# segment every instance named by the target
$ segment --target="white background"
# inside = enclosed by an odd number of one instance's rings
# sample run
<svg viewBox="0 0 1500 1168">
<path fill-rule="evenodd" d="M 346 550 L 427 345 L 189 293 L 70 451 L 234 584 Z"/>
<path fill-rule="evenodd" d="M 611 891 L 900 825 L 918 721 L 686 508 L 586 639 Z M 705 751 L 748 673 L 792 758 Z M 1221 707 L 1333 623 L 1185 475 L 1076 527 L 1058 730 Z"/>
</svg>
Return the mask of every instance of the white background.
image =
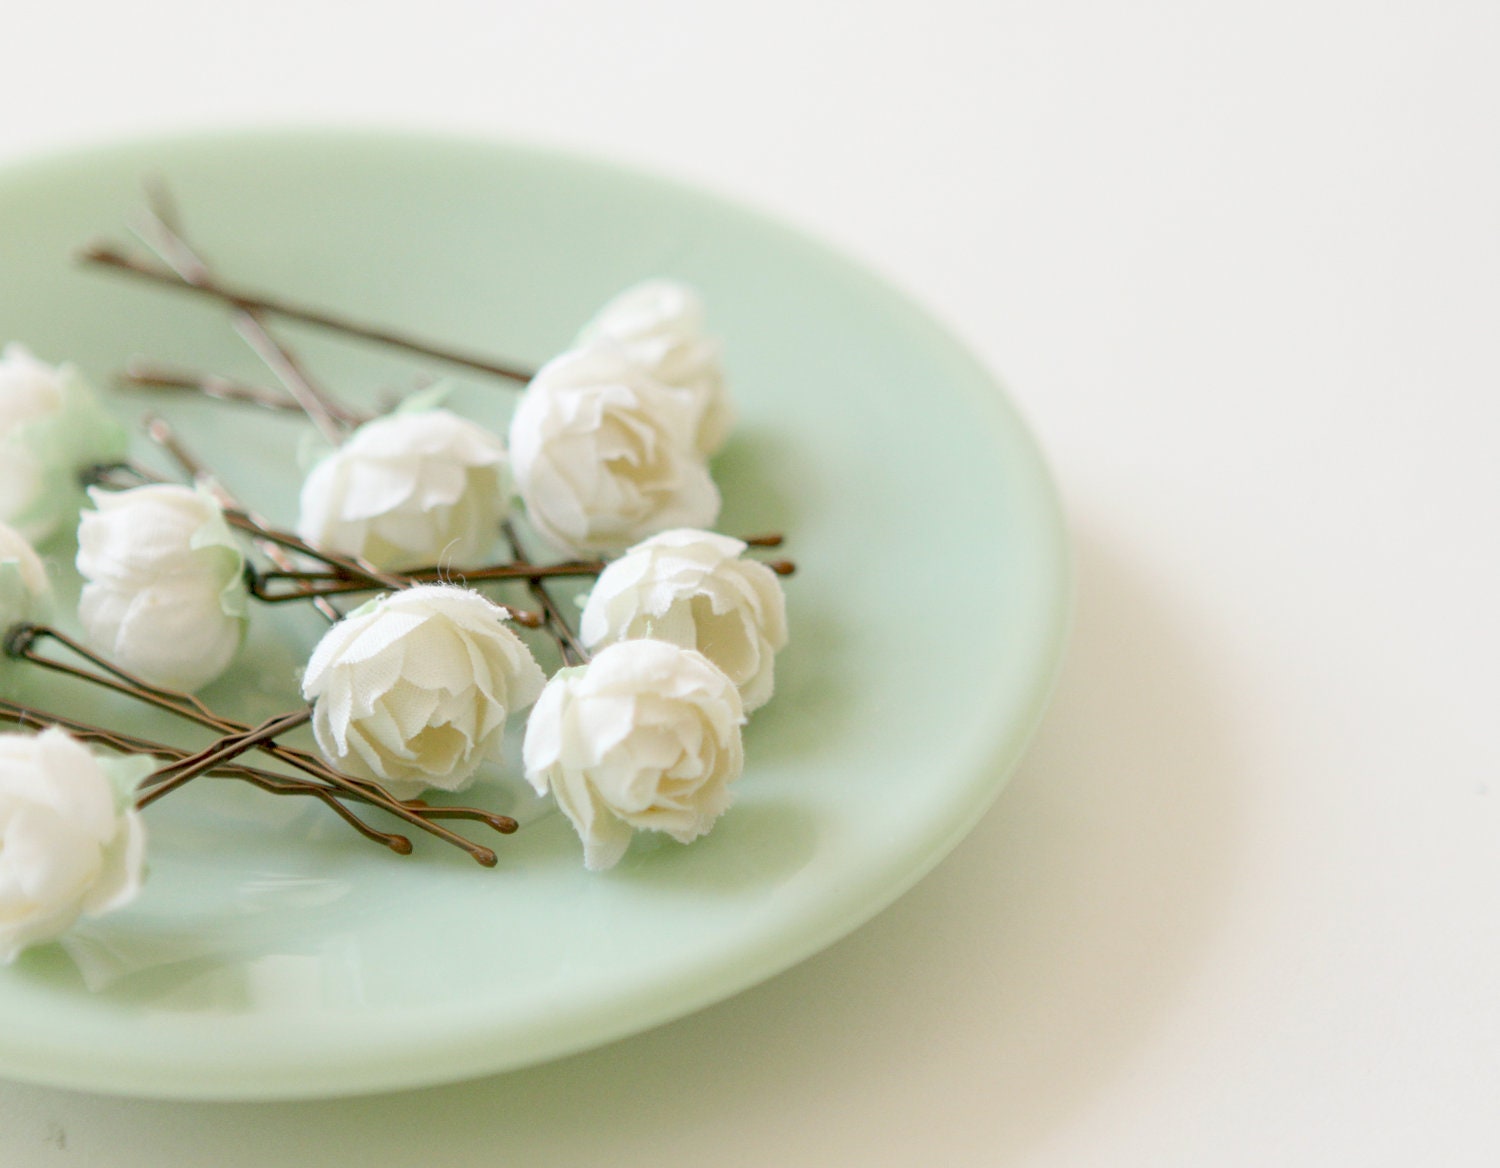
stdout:
<svg viewBox="0 0 1500 1168">
<path fill-rule="evenodd" d="M 1009 790 L 953 857 L 893 908 L 825 954 L 727 1003 L 638 1038 L 541 1068 L 450 1088 L 329 1104 L 144 1105 L 0 1083 L 0 1164 L 125 1166 L 298 1164 L 439 1165 L 1492 1165 L 1500 1162 L 1500 544 L 1500 6 L 1490 3 L 878 2 L 457 2 L 5 3 L 0 68 L 0 158 L 146 130 L 287 120 L 455 128 L 573 147 L 646 166 L 755 203 L 831 240 L 916 293 L 1004 378 L 1046 446 L 1072 513 L 1079 575 L 1076 631 L 1050 721 Z"/>
</svg>

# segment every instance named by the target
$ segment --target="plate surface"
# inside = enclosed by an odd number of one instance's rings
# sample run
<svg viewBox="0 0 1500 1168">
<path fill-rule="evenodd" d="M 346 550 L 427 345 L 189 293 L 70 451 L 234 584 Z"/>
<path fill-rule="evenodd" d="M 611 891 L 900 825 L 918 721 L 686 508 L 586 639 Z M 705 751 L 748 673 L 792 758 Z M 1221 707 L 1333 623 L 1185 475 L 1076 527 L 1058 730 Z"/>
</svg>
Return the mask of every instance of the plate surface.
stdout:
<svg viewBox="0 0 1500 1168">
<path fill-rule="evenodd" d="M 721 531 L 783 530 L 801 571 L 787 583 L 793 642 L 778 660 L 778 694 L 747 727 L 747 769 L 730 814 L 692 847 L 640 836 L 619 869 L 589 875 L 567 821 L 529 796 L 513 763 L 479 784 L 468 798 L 523 819 L 492 871 L 437 843 L 404 860 L 358 838 L 323 809 L 203 781 L 150 809 L 152 874 L 138 903 L 0 971 L 0 1075 L 89 1090 L 186 1098 L 310 1098 L 435 1083 L 534 1063 L 657 1025 L 742 990 L 831 944 L 904 892 L 962 837 L 998 792 L 1041 714 L 1058 659 L 1067 610 L 1065 541 L 1054 491 L 1032 441 L 992 379 L 922 313 L 866 272 L 791 230 L 700 193 L 597 162 L 473 141 L 363 133 L 295 132 L 172 138 L 42 160 L 0 172 L 0 340 L 20 339 L 46 360 L 75 360 L 101 387 L 133 352 L 265 380 L 213 307 L 70 264 L 71 249 L 100 235 L 121 239 L 144 176 L 164 176 L 177 196 L 191 235 L 227 279 L 535 364 L 558 352 L 599 304 L 632 281 L 665 273 L 699 285 L 725 349 L 742 422 L 714 469 L 726 499 Z M 294 517 L 299 423 L 229 404 L 111 394 L 121 418 L 162 410 L 248 504 L 286 525 Z M 258 609 L 244 659 L 203 696 L 248 721 L 292 706 L 298 669 L 320 631 L 312 613 Z M 411 386 L 438 366 L 291 327 L 281 330 L 320 378 L 356 399 Z M 115 724 L 184 737 L 177 727 L 13 667 L 10 687 Z M 453 393 L 457 408 L 500 429 L 515 395 L 502 384 L 462 378 Z M 72 547 L 50 550 L 66 605 Z"/>
</svg>

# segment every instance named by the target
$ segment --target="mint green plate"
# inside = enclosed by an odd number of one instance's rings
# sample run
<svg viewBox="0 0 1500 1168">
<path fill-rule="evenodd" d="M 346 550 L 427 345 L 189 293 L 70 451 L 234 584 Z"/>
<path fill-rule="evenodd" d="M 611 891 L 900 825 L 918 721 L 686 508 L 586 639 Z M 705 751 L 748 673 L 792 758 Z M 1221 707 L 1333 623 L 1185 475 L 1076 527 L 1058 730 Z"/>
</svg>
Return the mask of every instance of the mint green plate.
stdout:
<svg viewBox="0 0 1500 1168">
<path fill-rule="evenodd" d="M 833 943 L 908 889 L 968 831 L 999 790 L 1043 712 L 1067 616 L 1065 540 L 1054 490 L 1031 438 L 990 376 L 921 311 L 870 274 L 794 231 L 705 194 L 598 162 L 488 143 L 406 135 L 299 131 L 169 138 L 51 158 L 0 171 L 0 340 L 20 339 L 46 360 L 73 359 L 101 386 L 132 352 L 265 380 L 219 311 L 186 297 L 72 266 L 71 249 L 101 234 L 121 240 L 143 176 L 162 175 L 176 192 L 191 234 L 227 278 L 533 364 L 559 351 L 596 306 L 633 280 L 665 273 L 699 285 L 722 337 L 743 421 L 714 468 L 727 500 L 719 528 L 738 533 L 784 530 L 801 571 L 787 583 L 793 638 L 778 664 L 778 693 L 747 728 L 747 768 L 732 812 L 694 846 L 641 836 L 618 870 L 589 875 L 567 821 L 528 795 L 512 763 L 480 783 L 471 799 L 523 819 L 494 871 L 429 841 L 403 859 L 362 840 L 322 808 L 205 780 L 149 809 L 152 872 L 140 901 L 0 970 L 0 1075 L 122 1095 L 232 1099 L 333 1096 L 447 1081 L 534 1063 L 640 1031 L 736 993 Z M 286 524 L 294 515 L 300 423 L 240 406 L 113 394 L 121 418 L 161 409 L 252 507 Z M 243 661 L 204 697 L 250 721 L 294 704 L 297 672 L 320 628 L 312 613 L 259 609 Z M 436 366 L 290 327 L 282 331 L 321 378 L 357 399 L 411 386 Z M 151 733 L 183 735 L 164 721 L 15 667 L 8 682 L 31 698 Z M 476 378 L 456 389 L 458 407 L 500 428 L 513 392 Z M 66 607 L 72 547 L 48 548 Z"/>
</svg>

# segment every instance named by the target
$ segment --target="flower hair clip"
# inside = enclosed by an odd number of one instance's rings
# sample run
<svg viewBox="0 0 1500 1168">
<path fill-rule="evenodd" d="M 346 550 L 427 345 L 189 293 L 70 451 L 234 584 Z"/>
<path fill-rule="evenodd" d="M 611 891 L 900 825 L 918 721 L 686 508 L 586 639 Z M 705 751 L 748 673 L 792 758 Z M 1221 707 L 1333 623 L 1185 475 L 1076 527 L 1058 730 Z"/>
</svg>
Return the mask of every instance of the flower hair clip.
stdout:
<svg viewBox="0 0 1500 1168">
<path fill-rule="evenodd" d="M 164 417 L 147 416 L 142 430 L 177 477 L 148 468 L 76 368 L 50 365 L 16 342 L 0 353 L 0 617 L 0 720 L 17 728 L 0 736 L 0 896 L 20 907 L 0 924 L 0 962 L 63 933 L 79 918 L 123 909 L 142 889 L 150 805 L 204 776 L 315 802 L 388 851 L 409 855 L 419 834 L 451 844 L 488 867 L 502 856 L 470 831 L 515 832 L 515 818 L 456 801 L 505 783 L 550 800 L 578 837 L 585 867 L 603 871 L 624 860 L 635 832 L 656 831 L 685 844 L 710 832 L 744 774 L 746 718 L 773 697 L 776 657 L 788 642 L 784 559 L 759 558 L 783 543 L 779 534 L 737 538 L 712 531 L 722 500 L 708 460 L 729 441 L 736 411 L 701 296 L 684 282 L 654 277 L 617 294 L 580 326 L 574 345 L 535 370 L 224 282 L 187 238 L 175 205 L 158 184 L 130 226 L 151 257 L 104 242 L 77 253 L 85 265 L 224 304 L 231 323 L 275 380 L 267 386 L 133 356 L 118 379 L 127 387 L 303 416 L 322 451 L 301 481 L 296 515 L 267 519 L 254 505 L 254 482 L 232 490 Z M 290 320 L 491 378 L 519 392 L 503 432 L 448 404 L 439 386 L 372 406 L 331 390 L 276 334 L 275 321 Z M 322 615 L 322 633 L 301 645 L 300 704 L 254 722 L 223 711 L 232 689 L 206 689 L 231 672 L 260 607 L 302 603 Z M 27 669 L 112 692 L 168 714 L 194 738 L 182 745 L 27 700 Z M 48 580 L 71 569 L 80 581 L 76 611 L 60 613 Z M 71 566 L 59 537 L 77 526 Z M 520 735 L 520 767 L 503 748 Z"/>
</svg>

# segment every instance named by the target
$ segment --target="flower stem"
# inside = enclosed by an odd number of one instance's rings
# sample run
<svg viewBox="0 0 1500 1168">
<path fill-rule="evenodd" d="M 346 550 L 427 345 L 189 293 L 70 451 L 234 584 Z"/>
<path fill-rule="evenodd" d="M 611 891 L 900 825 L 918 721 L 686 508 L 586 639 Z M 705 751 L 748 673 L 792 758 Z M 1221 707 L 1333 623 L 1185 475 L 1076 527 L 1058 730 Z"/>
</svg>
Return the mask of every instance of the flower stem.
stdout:
<svg viewBox="0 0 1500 1168">
<path fill-rule="evenodd" d="M 259 726 L 241 733 L 223 736 L 200 752 L 158 769 L 156 776 L 160 781 L 138 798 L 136 806 L 141 809 L 199 775 L 212 770 L 282 733 L 307 723 L 313 714 L 310 707 L 266 721 Z"/>
<path fill-rule="evenodd" d="M 26 660 L 53 671 L 117 691 L 227 735 L 239 735 L 252 731 L 250 727 L 215 714 L 191 695 L 156 686 L 119 668 L 63 633 L 44 625 L 15 625 L 4 638 L 5 651 L 11 657 Z M 486 866 L 494 866 L 498 858 L 492 849 L 472 842 L 426 817 L 424 804 L 409 805 L 395 798 L 379 784 L 342 773 L 310 753 L 267 740 L 254 744 L 264 753 L 327 784 L 382 809 L 468 852 L 475 860 Z M 99 670 L 95 672 L 42 655 L 35 646 L 42 639 L 52 639 Z"/>
<path fill-rule="evenodd" d="M 147 432 L 196 483 L 213 492 L 220 503 L 226 524 L 251 536 L 279 569 L 263 573 L 247 565 L 247 582 L 251 595 L 268 604 L 309 598 L 332 623 L 343 617 L 329 602 L 329 596 L 371 591 L 396 592 L 418 584 L 452 580 L 453 570 L 423 569 L 431 575 L 406 575 L 381 571 L 364 560 L 318 549 L 293 533 L 270 527 L 261 517 L 240 508 L 237 501 L 186 448 L 166 421 L 147 415 Z M 162 478 L 132 463 L 98 465 L 87 469 L 80 478 L 86 483 L 113 489 L 126 489 L 110 475 L 123 472 L 144 483 L 160 483 Z M 538 613 L 495 601 L 514 622 L 528 628 L 542 627 L 543 617 Z M 334 581 L 326 587 L 300 586 L 289 592 L 273 592 L 265 587 L 265 580 Z M 333 572 L 312 574 L 295 569 L 287 550 L 327 565 Z M 498 579 L 525 578 L 511 574 L 492 577 Z"/>
<path fill-rule="evenodd" d="M 390 329 L 359 322 L 322 310 L 230 285 L 206 273 L 196 280 L 186 280 L 180 274 L 139 260 L 106 243 L 96 243 L 83 249 L 78 255 L 80 262 L 108 268 L 146 280 L 216 299 L 238 310 L 276 316 L 396 348 L 419 355 L 523 384 L 532 378 L 533 370 Z"/>
<path fill-rule="evenodd" d="M 345 425 L 338 416 L 338 409 L 310 379 L 293 354 L 276 340 L 266 328 L 262 311 L 252 306 L 236 303 L 231 314 L 234 328 L 278 378 L 324 437 L 336 446 L 342 439 Z M 186 286 L 202 287 L 213 283 L 213 275 L 205 261 L 188 243 L 179 227 L 176 210 L 165 187 L 159 184 L 149 184 L 147 190 L 147 205 L 132 221 L 132 230 Z"/>
<path fill-rule="evenodd" d="M 147 414 L 142 420 L 148 437 L 168 454 L 194 483 L 209 491 L 225 510 L 236 510 L 261 527 L 266 526 L 260 517 L 245 509 L 216 475 L 188 449 L 172 427 L 163 419 Z M 285 549 L 270 540 L 258 539 L 257 544 L 268 558 L 280 568 L 292 570 L 295 562 Z M 318 597 L 313 600 L 314 608 L 331 624 L 341 619 L 342 615 L 327 598 Z"/>
<path fill-rule="evenodd" d="M 526 578 L 528 589 L 541 606 L 547 627 L 557 644 L 565 664 L 572 665 L 580 664 L 587 660 L 589 655 L 577 638 L 566 619 L 548 591 L 542 576 L 530 575 Z M 514 560 L 529 565 L 530 561 L 520 541 L 513 523 L 507 519 L 501 525 L 502 534 L 509 547 Z"/>
<path fill-rule="evenodd" d="M 441 568 L 433 567 L 420 568 L 401 574 L 401 579 L 414 583 L 457 582 L 467 583 L 512 580 L 532 580 L 554 578 L 596 578 L 605 566 L 602 561 L 571 561 L 552 565 L 541 565 L 524 562 L 513 562 L 472 568 L 450 567 Z M 334 595 L 372 590 L 368 584 L 334 572 L 302 572 L 277 570 L 258 574 L 264 583 L 282 580 L 306 583 L 312 592 L 319 595 Z M 310 593 L 274 592 L 262 587 L 257 598 L 273 603 L 296 598 Z"/>
<path fill-rule="evenodd" d="M 257 538 L 326 564 L 345 574 L 365 581 L 377 590 L 392 591 L 407 587 L 400 577 L 381 571 L 363 560 L 317 549 L 292 533 L 269 527 L 247 512 L 226 507 L 224 514 L 227 524 Z"/>
<path fill-rule="evenodd" d="M 226 509 L 225 518 L 229 524 L 265 540 L 326 564 L 335 570 L 336 575 L 304 574 L 296 572 L 252 573 L 249 578 L 250 591 L 256 598 L 272 603 L 308 596 L 320 599 L 349 592 L 400 591 L 419 583 L 437 582 L 451 578 L 452 572 L 436 574 L 425 580 L 415 576 L 380 571 L 362 560 L 324 551 L 314 547 L 293 534 L 267 527 L 250 515 Z M 313 577 L 347 581 L 351 586 L 333 586 L 289 594 L 269 592 L 261 583 L 266 579 L 305 579 Z M 497 605 L 512 619 L 525 627 L 540 628 L 543 620 L 540 614 L 501 603 Z"/>
<path fill-rule="evenodd" d="M 198 699 L 192 695 L 156 686 L 112 664 L 69 636 L 47 626 L 20 623 L 11 628 L 5 636 L 4 649 L 7 656 L 32 662 L 50 670 L 119 692 L 153 706 L 222 732 L 243 728 L 215 715 Z M 95 673 L 81 667 L 43 656 L 36 647 L 37 641 L 50 638 L 101 671 Z"/>
<path fill-rule="evenodd" d="M 269 793 L 279 795 L 301 795 L 317 798 L 363 835 L 399 854 L 411 854 L 411 839 L 398 834 L 380 831 L 363 821 L 341 802 L 340 798 L 360 799 L 356 794 L 340 792 L 317 782 L 300 780 L 238 763 L 222 763 L 208 773 L 243 780 Z M 189 753 L 180 748 L 113 731 L 74 719 L 10 702 L 0 699 L 0 720 L 25 727 L 56 726 L 82 741 L 96 743 L 120 753 L 147 755 L 174 762 L 184 759 Z M 489 821 L 495 818 L 491 813 L 472 808 L 454 808 L 446 810 L 474 812 L 469 817 Z M 152 785 L 160 771 L 146 777 L 142 786 Z"/>
<path fill-rule="evenodd" d="M 157 362 L 141 356 L 134 356 L 127 360 L 123 371 L 117 379 L 122 386 L 143 389 L 192 391 L 214 399 L 251 405 L 278 412 L 302 413 L 302 409 L 296 400 L 287 392 L 210 373 L 200 373 L 183 367 Z M 356 426 L 369 420 L 369 415 L 338 407 L 335 415 L 347 425 Z"/>
<path fill-rule="evenodd" d="M 142 419 L 148 438 L 165 451 L 190 480 L 215 497 L 224 511 L 235 510 L 263 529 L 267 522 L 240 503 L 207 465 L 190 451 L 165 419 L 148 414 Z M 285 549 L 272 541 L 259 538 L 255 543 L 276 567 L 291 569 L 296 563 Z M 337 624 L 345 616 L 325 597 L 317 597 L 311 604 L 329 624 Z"/>
<path fill-rule="evenodd" d="M 457 576 L 468 580 L 471 575 L 451 569 L 425 568 L 412 575 L 384 572 L 363 560 L 316 548 L 291 532 L 273 528 L 257 515 L 241 509 L 213 475 L 190 453 L 163 419 L 147 416 L 147 432 L 193 480 L 211 490 L 220 501 L 226 523 L 252 537 L 279 568 L 266 573 L 247 565 L 247 584 L 252 596 L 268 604 L 311 599 L 332 622 L 343 617 L 329 603 L 328 597 L 372 591 L 394 592 L 422 583 L 449 582 Z M 111 489 L 130 489 L 115 476 L 124 475 L 144 484 L 161 483 L 163 478 L 134 463 L 100 464 L 86 469 L 80 477 L 85 484 Z M 475 569 L 472 579 L 525 579 L 529 574 L 596 575 L 603 565 L 575 564 L 555 572 L 549 569 L 531 573 Z M 514 622 L 530 629 L 543 627 L 543 614 L 495 601 Z M 330 572 L 304 572 L 293 567 L 287 550 L 325 564 Z M 294 590 L 278 592 L 266 587 L 269 580 L 295 581 Z"/>
<path fill-rule="evenodd" d="M 411 854 L 411 839 L 400 834 L 381 831 L 368 824 L 339 800 L 346 799 L 368 802 L 354 792 L 342 792 L 321 783 L 298 779 L 238 763 L 222 763 L 208 773 L 244 780 L 269 793 L 279 795 L 299 795 L 317 798 L 363 835 L 401 855 Z M 97 743 L 121 753 L 151 755 L 165 760 L 178 761 L 187 757 L 187 752 L 179 748 L 112 731 L 73 719 L 0 700 L 0 719 L 24 726 L 57 726 L 81 740 Z M 465 816 L 493 823 L 494 814 L 476 808 L 449 808 L 453 812 L 470 813 Z M 156 776 L 149 775 L 142 785 L 152 785 Z"/>
<path fill-rule="evenodd" d="M 400 573 L 399 578 L 408 584 L 447 582 L 465 584 L 500 581 L 533 581 L 557 578 L 595 578 L 607 567 L 604 561 L 569 561 L 552 564 L 535 564 L 520 559 L 511 562 L 473 567 L 421 567 Z M 274 604 L 308 598 L 362 593 L 375 590 L 375 586 L 364 580 L 353 579 L 337 571 L 302 571 L 280 568 L 270 571 L 257 572 L 250 585 L 252 594 L 261 601 Z M 794 561 L 784 560 L 760 561 L 777 574 L 785 576 L 795 573 Z M 511 609 L 512 618 L 529 627 L 539 627 L 542 622 L 534 613 Z M 300 587 L 279 592 L 270 586 L 278 581 L 289 581 Z M 745 541 L 753 547 L 778 545 Z"/>
</svg>

